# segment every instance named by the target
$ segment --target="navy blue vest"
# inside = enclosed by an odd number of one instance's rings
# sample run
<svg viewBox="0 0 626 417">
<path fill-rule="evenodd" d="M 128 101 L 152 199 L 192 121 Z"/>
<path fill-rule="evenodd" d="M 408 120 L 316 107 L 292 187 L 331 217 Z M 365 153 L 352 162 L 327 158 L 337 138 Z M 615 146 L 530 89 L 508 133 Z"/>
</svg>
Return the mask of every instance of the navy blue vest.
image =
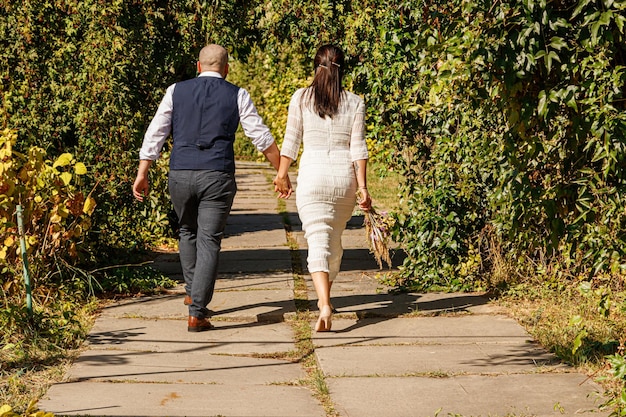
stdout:
<svg viewBox="0 0 626 417">
<path fill-rule="evenodd" d="M 202 76 L 175 84 L 173 95 L 172 131 L 173 139 L 173 145 L 170 160 L 170 170 L 213 170 L 234 173 L 235 166 L 233 145 L 239 122 L 239 111 L 237 101 L 239 88 L 221 78 L 207 76 Z"/>
</svg>

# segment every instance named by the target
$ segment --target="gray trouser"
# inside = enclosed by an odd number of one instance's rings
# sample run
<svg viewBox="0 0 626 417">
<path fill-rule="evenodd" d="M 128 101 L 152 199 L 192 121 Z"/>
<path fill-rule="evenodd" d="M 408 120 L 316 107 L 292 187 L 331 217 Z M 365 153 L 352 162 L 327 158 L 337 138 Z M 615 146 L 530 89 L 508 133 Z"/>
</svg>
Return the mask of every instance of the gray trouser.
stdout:
<svg viewBox="0 0 626 417">
<path fill-rule="evenodd" d="M 192 303 L 189 307 L 189 316 L 204 318 L 209 315 L 208 305 L 212 298 L 217 276 L 219 256 L 223 234 L 237 188 L 233 174 L 218 171 L 198 170 L 171 170 L 169 174 L 169 191 L 180 226 L 179 239 L 179 251 L 185 284 L 186 293 L 192 297 Z"/>
</svg>

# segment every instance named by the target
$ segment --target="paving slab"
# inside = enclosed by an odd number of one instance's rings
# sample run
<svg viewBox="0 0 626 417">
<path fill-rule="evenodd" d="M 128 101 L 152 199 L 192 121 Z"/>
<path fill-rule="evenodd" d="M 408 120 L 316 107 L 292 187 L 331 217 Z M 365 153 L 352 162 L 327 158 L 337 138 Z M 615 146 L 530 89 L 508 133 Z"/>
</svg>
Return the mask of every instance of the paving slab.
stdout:
<svg viewBox="0 0 626 417">
<path fill-rule="evenodd" d="M 275 247 L 260 247 L 240 249 L 241 248 L 224 248 L 220 255 L 220 264 L 218 269 L 219 273 L 239 273 L 262 272 L 284 272 L 291 271 L 292 267 L 291 262 L 291 255 L 288 247 L 283 245 Z M 283 243 L 286 235 L 282 232 Z"/>
<path fill-rule="evenodd" d="M 216 291 L 209 306 L 213 318 L 219 317 L 245 321 L 272 322 L 280 322 L 285 320 L 285 315 L 295 313 L 295 303 L 293 299 L 293 292 L 290 288 L 278 289 L 264 289 L 220 290 Z M 102 317 L 155 319 L 175 319 L 186 320 L 188 316 L 188 308 L 183 303 L 184 291 L 173 294 L 127 299 L 105 307 L 102 313 Z"/>
<path fill-rule="evenodd" d="M 286 323 L 226 322 L 214 321 L 215 329 L 205 332 L 193 333 L 187 332 L 187 325 L 186 320 L 169 320 L 116 319 L 112 320 L 97 320 L 87 339 L 90 349 L 113 349 L 153 352 L 168 352 L 172 353 L 201 352 L 209 354 L 221 353 L 228 354 L 269 354 L 294 350 L 293 332 L 290 325 Z"/>
<path fill-rule="evenodd" d="M 497 345 L 490 344 L 436 345 L 377 346 L 373 345 L 355 347 L 347 346 L 320 348 L 316 349 L 316 354 L 324 374 L 328 376 L 404 376 L 408 375 L 439 376 L 469 373 L 487 375 L 492 374 L 546 372 L 558 369 L 563 370 L 569 369 L 554 356 L 541 347 L 531 342 L 517 344 Z"/>
<path fill-rule="evenodd" d="M 588 381 L 586 375 L 576 374 L 517 374 L 486 377 L 472 375 L 447 378 L 428 378 L 416 377 L 394 378 L 329 378 L 327 383 L 336 408 L 344 417 L 378 417 L 383 416 L 406 417 L 422 417 L 461 415 L 466 417 L 491 416 L 563 416 L 586 415 L 603 416 L 609 414 L 598 412 L 594 394 L 598 388 L 595 384 Z"/>
<path fill-rule="evenodd" d="M 246 273 L 235 273 L 231 274 L 225 273 L 219 275 L 216 284 L 215 291 L 240 291 L 281 289 L 293 289 L 293 275 L 289 272 L 250 272 Z M 167 290 L 164 294 L 153 296 L 141 296 L 136 298 L 157 298 L 161 296 L 167 297 L 185 294 L 184 285 L 182 282 L 176 286 Z M 120 299 L 120 303 L 124 301 Z"/>
<path fill-rule="evenodd" d="M 488 297 L 481 293 L 468 293 L 464 294 L 452 293 L 391 293 L 385 287 L 377 286 L 376 281 L 367 274 L 352 274 L 353 279 L 347 274 L 340 275 L 333 285 L 331 297 L 333 305 L 340 313 L 354 313 L 358 315 L 389 317 L 395 317 L 405 314 L 423 313 L 424 315 L 469 313 L 474 314 L 498 314 L 505 310 L 490 303 Z M 311 281 L 308 293 L 311 310 L 317 310 L 317 297 Z"/>
<path fill-rule="evenodd" d="M 278 200 L 273 195 L 269 196 L 270 188 L 265 188 L 261 189 L 261 186 L 255 185 L 251 193 L 243 189 L 238 190 L 235 201 L 231 210 L 231 215 L 250 214 L 255 214 L 264 213 L 277 215 Z"/>
<path fill-rule="evenodd" d="M 275 229 L 273 230 L 260 230 L 252 232 L 248 231 L 242 231 L 223 240 L 221 246 L 223 251 L 227 251 L 231 249 L 239 249 L 243 250 L 247 249 L 282 248 L 289 254 L 289 249 L 286 244 L 285 232 L 284 229 Z M 240 228 L 244 229 L 245 225 Z"/>
<path fill-rule="evenodd" d="M 209 307 L 214 318 L 228 318 L 240 320 L 250 320 L 260 322 L 279 322 L 284 321 L 287 315 L 295 313 L 296 309 L 293 297 L 293 290 L 289 289 L 282 289 L 280 290 L 260 290 L 238 291 L 219 291 L 215 292 Z"/>
<path fill-rule="evenodd" d="M 280 290 L 287 289 L 293 289 L 293 274 L 290 272 L 273 272 L 269 273 L 259 272 L 249 272 L 251 273 L 233 274 L 220 274 L 216 283 L 216 291 L 237 291 L 260 290 L 265 290 L 276 289 Z"/>
<path fill-rule="evenodd" d="M 333 319 L 331 332 L 314 333 L 312 337 L 315 346 L 356 345 L 376 345 L 387 344 L 392 345 L 409 344 L 521 344 L 531 339 L 523 328 L 511 318 L 500 316 L 467 315 L 458 317 L 421 317 L 399 318 L 343 319 Z"/>
<path fill-rule="evenodd" d="M 188 316 L 188 308 L 183 305 L 184 292 L 179 291 L 161 295 L 127 298 L 110 304 L 103 308 L 100 317 L 105 318 L 136 318 L 155 319 L 159 318 L 166 319 L 186 319 Z"/>
<path fill-rule="evenodd" d="M 285 230 L 282 217 L 275 214 L 271 214 L 257 210 L 258 211 L 233 214 L 229 216 L 225 231 L 223 242 L 243 234 L 254 234 L 257 232 L 280 232 L 284 234 Z M 271 242 L 271 240 L 266 240 L 266 244 Z M 282 240 L 284 241 L 284 235 Z"/>
<path fill-rule="evenodd" d="M 189 352 L 182 353 L 133 351 L 123 350 L 88 350 L 80 355 L 66 376 L 66 382 L 90 381 L 95 382 L 113 381 L 120 382 L 152 382 L 194 384 L 292 384 L 305 377 L 304 372 L 300 364 L 282 360 L 273 359 L 209 354 Z"/>
<path fill-rule="evenodd" d="M 258 385 L 238 384 L 234 385 L 208 384 L 116 383 L 79 382 L 53 385 L 38 407 L 59 416 L 85 415 L 102 416 L 169 416 L 204 417 L 211 416 L 234 417 L 320 417 L 325 416 L 324 410 L 312 396 L 309 390 L 296 386 Z"/>
<path fill-rule="evenodd" d="M 159 252 L 154 259 L 150 265 L 153 268 L 170 277 L 171 278 L 175 276 L 179 281 L 182 281 L 182 270 L 180 264 L 180 260 L 178 252 Z"/>
</svg>

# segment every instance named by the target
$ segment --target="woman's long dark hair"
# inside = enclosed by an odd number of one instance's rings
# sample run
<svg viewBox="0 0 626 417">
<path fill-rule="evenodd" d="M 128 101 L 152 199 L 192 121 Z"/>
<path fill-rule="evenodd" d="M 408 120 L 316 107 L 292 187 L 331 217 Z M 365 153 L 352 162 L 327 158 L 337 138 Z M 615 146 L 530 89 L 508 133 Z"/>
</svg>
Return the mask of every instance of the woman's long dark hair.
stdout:
<svg viewBox="0 0 626 417">
<path fill-rule="evenodd" d="M 318 50 L 314 59 L 314 78 L 307 92 L 303 97 L 306 97 L 310 104 L 312 98 L 315 112 L 322 118 L 328 116 L 332 117 L 337 113 L 343 90 L 342 83 L 344 59 L 344 52 L 338 47 L 330 44 L 321 46 Z"/>
</svg>

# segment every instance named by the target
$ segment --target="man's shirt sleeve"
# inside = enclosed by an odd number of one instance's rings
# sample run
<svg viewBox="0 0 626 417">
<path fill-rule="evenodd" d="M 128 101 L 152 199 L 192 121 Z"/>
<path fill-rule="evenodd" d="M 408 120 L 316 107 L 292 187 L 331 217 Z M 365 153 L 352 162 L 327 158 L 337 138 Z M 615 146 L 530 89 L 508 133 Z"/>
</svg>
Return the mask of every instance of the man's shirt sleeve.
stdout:
<svg viewBox="0 0 626 417">
<path fill-rule="evenodd" d="M 261 153 L 267 149 L 274 143 L 274 139 L 269 129 L 264 123 L 257 111 L 248 92 L 244 89 L 240 87 L 238 95 L 238 103 L 240 118 L 240 123 L 246 136 L 251 139 L 251 142 Z"/>
<path fill-rule="evenodd" d="M 166 139 L 170 135 L 172 127 L 173 94 L 175 83 L 167 88 L 166 92 L 145 134 L 142 146 L 139 155 L 140 160 L 156 160 L 159 156 Z"/>
</svg>

